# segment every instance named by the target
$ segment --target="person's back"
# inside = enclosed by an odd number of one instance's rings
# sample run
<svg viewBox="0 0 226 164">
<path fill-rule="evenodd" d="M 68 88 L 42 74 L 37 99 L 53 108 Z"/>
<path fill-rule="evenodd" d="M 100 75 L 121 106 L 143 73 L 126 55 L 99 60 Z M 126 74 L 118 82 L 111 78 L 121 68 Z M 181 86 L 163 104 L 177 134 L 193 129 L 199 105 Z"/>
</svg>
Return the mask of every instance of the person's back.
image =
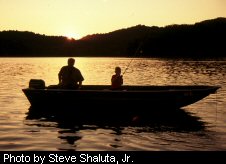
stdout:
<svg viewBox="0 0 226 164">
<path fill-rule="evenodd" d="M 75 68 L 74 66 L 75 60 L 73 58 L 69 58 L 68 60 L 68 64 L 67 66 L 63 66 L 60 71 L 58 75 L 59 79 L 59 84 L 61 88 L 70 89 L 76 89 L 80 87 L 81 87 L 82 83 L 82 82 L 84 79 L 79 69 Z"/>
<path fill-rule="evenodd" d="M 111 89 L 114 89 L 112 90 L 117 89 L 121 89 L 121 87 L 123 83 L 123 78 L 121 74 L 121 68 L 120 67 L 116 67 L 115 69 L 115 73 L 116 74 L 112 75 L 111 82 Z"/>
</svg>

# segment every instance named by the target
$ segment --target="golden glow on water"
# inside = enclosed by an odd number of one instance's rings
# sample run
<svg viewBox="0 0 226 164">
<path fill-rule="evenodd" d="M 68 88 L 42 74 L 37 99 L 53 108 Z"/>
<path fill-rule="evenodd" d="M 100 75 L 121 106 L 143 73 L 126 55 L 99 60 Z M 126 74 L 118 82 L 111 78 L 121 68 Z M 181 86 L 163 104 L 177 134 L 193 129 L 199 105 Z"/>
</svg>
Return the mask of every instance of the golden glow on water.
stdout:
<svg viewBox="0 0 226 164">
<path fill-rule="evenodd" d="M 77 125 L 71 126 L 65 125 L 61 122 L 54 121 L 54 118 L 48 119 L 44 117 L 36 118 L 27 118 L 30 104 L 20 89 L 28 87 L 28 83 L 30 79 L 44 79 L 47 85 L 58 84 L 58 73 L 61 67 L 67 64 L 67 57 L 64 58 L 0 58 L 0 125 L 0 129 L 1 133 L 0 138 L 0 150 L 225 150 L 226 130 L 225 112 L 226 106 L 226 61 L 180 61 L 152 59 L 134 59 L 124 76 L 124 81 L 125 85 L 174 85 L 197 84 L 220 85 L 222 86 L 217 95 L 211 95 L 199 102 L 184 108 L 185 111 L 192 112 L 191 116 L 199 117 L 201 121 L 206 123 L 205 129 L 194 131 L 180 131 L 166 130 L 166 126 L 155 129 L 155 125 L 144 127 L 100 127 L 93 125 L 85 125 L 81 128 Z M 130 58 L 87 58 L 75 57 L 76 61 L 75 66 L 80 69 L 85 79 L 84 84 L 110 84 L 111 75 L 114 74 L 114 70 L 115 66 L 120 66 L 123 73 L 131 60 Z M 152 109 L 150 104 L 147 110 Z"/>
<path fill-rule="evenodd" d="M 208 65 L 201 61 L 198 62 L 194 61 L 188 61 L 186 62 L 182 61 L 172 62 L 168 61 L 153 59 L 142 59 L 120 58 L 114 58 L 112 61 L 112 58 L 91 58 L 73 57 L 76 59 L 75 63 L 75 67 L 79 68 L 83 75 L 85 79 L 83 84 L 110 84 L 110 80 L 116 66 L 120 66 L 123 74 L 126 69 L 124 76 L 124 85 L 163 85 L 186 84 L 208 84 L 217 85 L 219 80 L 212 75 L 215 73 L 224 76 L 223 72 L 217 72 L 216 68 L 212 68 L 217 64 L 214 62 L 209 62 Z M 8 60 L 6 66 L 11 65 L 11 67 L 5 67 L 5 72 L 12 72 L 11 74 L 20 75 L 29 74 L 29 72 L 34 72 L 30 77 L 26 77 L 26 75 L 22 78 L 32 79 L 30 78 L 45 79 L 48 85 L 58 83 L 58 72 L 62 66 L 67 65 L 67 61 L 68 57 L 63 58 L 21 58 L 3 58 Z M 128 63 L 132 60 L 131 64 Z M 10 70 L 14 70 L 13 72 Z"/>
</svg>

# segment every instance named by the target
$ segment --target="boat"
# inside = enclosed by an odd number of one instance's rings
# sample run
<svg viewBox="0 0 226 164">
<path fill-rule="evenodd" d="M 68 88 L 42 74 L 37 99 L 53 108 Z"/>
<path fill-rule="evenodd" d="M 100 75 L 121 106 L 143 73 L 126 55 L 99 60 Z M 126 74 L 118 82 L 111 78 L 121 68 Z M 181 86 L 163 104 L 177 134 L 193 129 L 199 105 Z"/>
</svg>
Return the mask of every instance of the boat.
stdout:
<svg viewBox="0 0 226 164">
<path fill-rule="evenodd" d="M 84 85 L 79 89 L 75 90 L 69 89 L 61 89 L 54 85 L 46 87 L 44 81 L 36 79 L 31 79 L 29 83 L 29 87 L 22 90 L 26 96 L 30 103 L 33 108 L 37 106 L 39 110 L 44 108 L 56 110 L 57 107 L 66 112 L 66 106 L 68 111 L 74 111 L 82 113 L 87 114 L 87 112 L 91 113 L 95 113 L 100 109 L 107 109 L 105 110 L 99 110 L 100 113 L 111 114 L 119 113 L 144 114 L 155 109 L 176 109 L 184 107 L 192 104 L 203 99 L 211 94 L 214 94 L 221 86 L 199 85 L 178 85 L 156 86 L 140 86 L 124 85 L 121 89 L 117 90 L 111 90 L 111 87 L 108 85 Z"/>
</svg>

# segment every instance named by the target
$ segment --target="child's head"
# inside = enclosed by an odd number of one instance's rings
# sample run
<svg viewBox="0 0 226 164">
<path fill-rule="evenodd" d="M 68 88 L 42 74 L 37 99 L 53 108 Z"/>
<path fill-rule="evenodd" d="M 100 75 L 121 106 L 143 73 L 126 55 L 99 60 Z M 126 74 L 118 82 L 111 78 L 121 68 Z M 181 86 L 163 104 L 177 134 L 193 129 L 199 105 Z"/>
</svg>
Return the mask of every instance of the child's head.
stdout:
<svg viewBox="0 0 226 164">
<path fill-rule="evenodd" d="M 115 67 L 115 73 L 119 75 L 121 74 L 121 68 L 119 67 Z"/>
</svg>

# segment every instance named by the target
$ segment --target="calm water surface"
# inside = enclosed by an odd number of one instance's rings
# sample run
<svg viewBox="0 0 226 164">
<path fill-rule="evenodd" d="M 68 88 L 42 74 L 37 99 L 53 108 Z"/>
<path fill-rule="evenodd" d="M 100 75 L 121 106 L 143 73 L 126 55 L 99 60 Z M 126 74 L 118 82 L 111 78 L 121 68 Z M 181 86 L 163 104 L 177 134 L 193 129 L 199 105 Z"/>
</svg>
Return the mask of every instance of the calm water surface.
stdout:
<svg viewBox="0 0 226 164">
<path fill-rule="evenodd" d="M 0 144 L 0 150 L 226 150 L 226 61 L 183 61 L 152 59 L 133 59 L 131 64 L 124 76 L 124 84 L 131 85 L 190 85 L 198 84 L 211 85 L 219 85 L 222 87 L 218 92 L 196 103 L 181 109 L 185 116 L 180 118 L 176 117 L 167 121 L 163 121 L 157 124 L 146 124 L 141 126 L 137 126 L 132 124 L 127 126 L 92 125 L 88 124 L 84 125 L 69 123 L 65 120 L 52 119 L 48 117 L 42 116 L 35 118 L 31 118 L 29 112 L 30 104 L 21 90 L 22 88 L 26 88 L 30 79 L 45 79 L 46 85 L 57 84 L 58 82 L 57 74 L 60 68 L 66 64 L 67 58 L 0 58 Z M 124 72 L 130 62 L 131 58 L 76 58 L 76 65 L 82 72 L 85 79 L 84 84 L 110 84 L 110 79 L 114 71 L 114 66 L 120 66 Z M 185 117 L 190 119 L 183 120 Z M 148 110 L 152 107 L 147 107 Z"/>
</svg>

